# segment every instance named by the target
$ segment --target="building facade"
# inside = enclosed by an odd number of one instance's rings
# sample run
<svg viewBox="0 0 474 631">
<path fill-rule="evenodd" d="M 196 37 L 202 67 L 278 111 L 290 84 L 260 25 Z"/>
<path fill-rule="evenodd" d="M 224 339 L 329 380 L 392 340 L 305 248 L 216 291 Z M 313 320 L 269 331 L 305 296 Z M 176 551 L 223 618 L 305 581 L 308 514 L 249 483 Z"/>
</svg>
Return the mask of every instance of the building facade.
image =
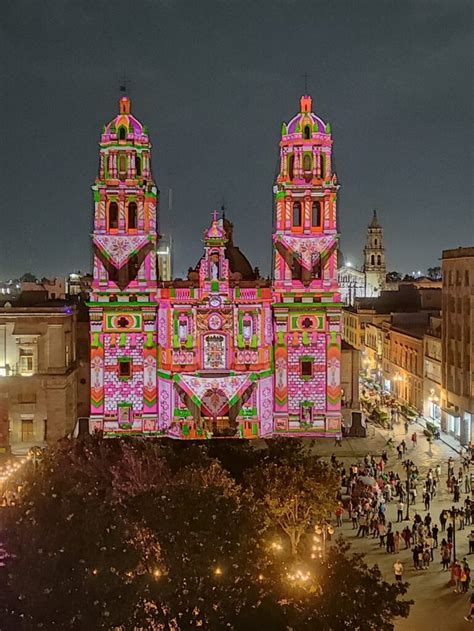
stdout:
<svg viewBox="0 0 474 631">
<path fill-rule="evenodd" d="M 365 296 L 370 297 L 379 296 L 381 292 L 385 289 L 386 275 L 385 246 L 384 248 L 383 229 L 378 220 L 376 211 L 374 210 L 372 220 L 368 227 L 367 232 L 366 244 L 364 248 L 364 262 L 363 271 L 365 274 Z"/>
<path fill-rule="evenodd" d="M 431 317 L 428 329 L 424 336 L 424 371 L 423 388 L 424 416 L 439 427 L 441 423 L 441 407 L 440 409 L 442 394 L 442 343 L 441 334 L 442 322 L 441 317 Z"/>
<path fill-rule="evenodd" d="M 341 306 L 336 271 L 337 242 L 336 199 L 339 186 L 332 165 L 332 140 L 330 126 L 313 113 L 311 97 L 303 96 L 298 113 L 281 129 L 279 173 L 275 184 L 274 261 L 272 281 L 262 280 L 233 242 L 232 224 L 215 213 L 204 237 L 204 253 L 196 267 L 190 269 L 187 280 L 166 281 L 157 279 L 157 191 L 150 168 L 151 146 L 147 129 L 131 114 L 129 98 L 120 99 L 120 113 L 104 128 L 100 144 L 100 171 L 94 187 L 94 279 L 90 305 L 91 337 L 91 427 L 112 436 L 126 433 L 191 438 L 218 436 L 250 437 L 284 435 L 338 436 L 341 430 L 340 339 Z"/>
<path fill-rule="evenodd" d="M 463 444 L 469 443 L 473 437 L 472 425 L 474 418 L 474 355 L 473 348 L 474 310 L 474 247 L 443 250 L 442 263 L 443 283 L 442 294 L 443 298 L 442 319 L 442 390 L 441 417 L 443 430 L 453 435 Z"/>
<path fill-rule="evenodd" d="M 76 318 L 76 310 L 72 307 L 21 307 L 11 306 L 0 308 L 0 447 L 10 450 L 14 453 L 25 453 L 30 447 L 55 442 L 73 429 L 77 414 Z"/>
<path fill-rule="evenodd" d="M 346 306 L 353 305 L 356 299 L 365 296 L 365 290 L 366 286 L 365 279 L 365 273 L 349 265 L 344 265 L 338 269 L 338 282 L 340 289 L 341 300 Z"/>
</svg>

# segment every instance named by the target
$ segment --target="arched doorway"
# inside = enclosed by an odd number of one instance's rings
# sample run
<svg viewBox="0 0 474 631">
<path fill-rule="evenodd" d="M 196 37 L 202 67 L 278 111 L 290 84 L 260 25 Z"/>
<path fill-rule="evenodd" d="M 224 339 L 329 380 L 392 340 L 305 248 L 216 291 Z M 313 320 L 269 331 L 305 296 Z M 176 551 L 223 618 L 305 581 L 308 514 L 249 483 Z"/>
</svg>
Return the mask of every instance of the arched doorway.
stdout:
<svg viewBox="0 0 474 631">
<path fill-rule="evenodd" d="M 229 413 L 229 408 L 228 399 L 222 389 L 217 387 L 206 390 L 201 400 L 201 416 L 204 422 L 212 432 L 213 436 L 230 436 L 235 434 L 235 426 L 230 422 Z"/>
</svg>

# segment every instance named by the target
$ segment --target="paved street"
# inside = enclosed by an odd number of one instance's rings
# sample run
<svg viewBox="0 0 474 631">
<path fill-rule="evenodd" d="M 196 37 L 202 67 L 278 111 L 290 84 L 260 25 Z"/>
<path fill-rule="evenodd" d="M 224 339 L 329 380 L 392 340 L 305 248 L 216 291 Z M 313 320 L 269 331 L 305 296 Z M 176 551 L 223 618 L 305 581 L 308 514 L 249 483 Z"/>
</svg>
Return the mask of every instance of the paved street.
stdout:
<svg viewBox="0 0 474 631">
<path fill-rule="evenodd" d="M 356 538 L 346 513 L 343 528 L 336 528 L 336 534 L 341 531 L 352 544 L 355 550 L 366 553 L 368 562 L 378 564 L 387 580 L 394 581 L 393 564 L 398 557 L 404 565 L 404 579 L 411 583 L 407 596 L 415 601 L 408 619 L 396 621 L 396 631 L 457 631 L 474 630 L 474 620 L 468 623 L 463 619 L 469 608 L 469 594 L 456 594 L 448 584 L 449 573 L 441 571 L 439 553 L 436 549 L 434 559 L 428 570 L 413 570 L 411 549 L 405 551 L 403 542 L 399 555 L 387 554 L 383 548 L 379 548 L 378 539 L 366 538 Z M 332 452 L 347 465 L 369 453 L 379 457 L 389 434 L 394 436 L 396 446 L 404 437 L 409 445 L 407 456 L 417 464 L 420 472 L 420 479 L 424 479 L 429 468 L 440 462 L 442 466 L 440 489 L 431 506 L 430 511 L 434 523 L 439 523 L 440 511 L 452 506 L 451 495 L 447 493 L 446 484 L 447 461 L 450 456 L 456 460 L 455 473 L 459 466 L 459 454 L 449 446 L 439 440 L 434 441 L 431 455 L 421 427 L 415 424 L 411 426 L 410 431 L 418 430 L 418 446 L 412 449 L 401 422 L 392 433 L 369 426 L 369 437 L 362 439 L 344 439 L 342 448 L 329 444 L 316 446 L 316 452 L 327 458 Z M 469 526 L 457 533 L 457 558 L 461 559 L 468 554 L 467 536 L 471 530 Z M 393 470 L 399 473 L 402 480 L 406 479 L 406 475 L 394 449 L 389 454 L 389 461 L 385 471 Z M 390 520 L 394 526 L 394 531 L 401 531 L 407 522 L 396 525 L 396 501 L 392 500 L 387 509 L 387 524 Z M 423 518 L 426 513 L 420 497 L 414 507 Z M 474 571 L 474 555 L 472 559 L 471 567 Z M 467 496 L 463 492 L 461 502 Z M 415 513 L 410 508 L 411 518 Z M 440 531 L 439 542 L 443 538 Z"/>
</svg>

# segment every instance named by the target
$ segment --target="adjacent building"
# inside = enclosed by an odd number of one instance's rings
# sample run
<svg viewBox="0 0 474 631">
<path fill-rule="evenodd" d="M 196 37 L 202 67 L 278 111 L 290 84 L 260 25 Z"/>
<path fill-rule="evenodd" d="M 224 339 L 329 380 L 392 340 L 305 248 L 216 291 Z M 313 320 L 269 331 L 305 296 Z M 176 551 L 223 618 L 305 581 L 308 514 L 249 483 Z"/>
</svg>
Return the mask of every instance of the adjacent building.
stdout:
<svg viewBox="0 0 474 631">
<path fill-rule="evenodd" d="M 385 288 L 386 272 L 385 249 L 383 235 L 383 229 L 378 220 L 377 213 L 374 209 L 372 220 L 368 227 L 366 244 L 364 248 L 364 262 L 363 271 L 365 275 L 365 296 L 370 297 L 379 296 Z"/>
<path fill-rule="evenodd" d="M 442 428 L 457 438 L 463 444 L 469 443 L 473 438 L 472 424 L 474 419 L 474 355 L 473 351 L 474 313 L 474 247 L 443 250 L 442 261 L 443 289 L 442 330 L 442 382 L 441 415 Z"/>
<path fill-rule="evenodd" d="M 429 326 L 424 336 L 424 353 L 423 408 L 424 416 L 430 421 L 441 428 L 441 419 L 442 377 L 442 341 L 441 337 L 442 327 L 442 319 L 438 316 L 430 316 Z"/>
<path fill-rule="evenodd" d="M 5 450 L 9 449 L 14 453 L 24 453 L 32 446 L 53 443 L 71 431 L 76 421 L 77 401 L 76 334 L 76 308 L 67 305 L 34 307 L 10 306 L 0 307 L 0 447 Z"/>
</svg>

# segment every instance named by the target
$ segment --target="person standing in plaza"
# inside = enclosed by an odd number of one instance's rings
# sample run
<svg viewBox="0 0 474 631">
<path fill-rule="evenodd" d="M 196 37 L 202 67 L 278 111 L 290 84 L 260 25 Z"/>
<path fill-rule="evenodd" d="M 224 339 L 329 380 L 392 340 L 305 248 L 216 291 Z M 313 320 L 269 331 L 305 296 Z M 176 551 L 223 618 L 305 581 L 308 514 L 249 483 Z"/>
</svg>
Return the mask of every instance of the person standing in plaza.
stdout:
<svg viewBox="0 0 474 631">
<path fill-rule="evenodd" d="M 399 559 L 398 558 L 394 565 L 393 564 L 395 578 L 396 582 L 401 582 L 403 573 L 404 570 L 403 565 Z"/>
<path fill-rule="evenodd" d="M 417 433 L 415 432 L 414 431 L 411 438 L 413 447 L 415 447 L 417 444 Z"/>
<path fill-rule="evenodd" d="M 471 532 L 468 536 L 469 551 L 468 554 L 473 554 L 474 552 L 474 530 L 471 530 Z"/>
<path fill-rule="evenodd" d="M 391 528 L 391 524 L 389 524 L 386 537 L 386 547 L 387 553 L 393 553 L 395 552 L 394 539 L 394 534 Z"/>
<path fill-rule="evenodd" d="M 395 554 L 399 554 L 400 550 L 400 546 L 401 538 L 399 531 L 396 531 L 395 535 L 394 536 L 394 548 Z"/>
<path fill-rule="evenodd" d="M 471 594 L 469 604 L 469 614 L 463 618 L 467 621 L 470 621 L 474 616 L 474 590 Z"/>
<path fill-rule="evenodd" d="M 440 514 L 440 520 L 441 528 L 441 532 L 445 532 L 446 527 L 446 523 L 447 519 L 446 514 L 444 510 L 442 510 Z"/>
<path fill-rule="evenodd" d="M 468 495 L 471 491 L 470 476 L 467 472 L 464 476 L 464 492 Z"/>
<path fill-rule="evenodd" d="M 404 502 L 400 500 L 397 504 L 397 523 L 403 521 L 403 514 L 404 506 Z"/>
<path fill-rule="evenodd" d="M 438 548 L 438 539 L 439 529 L 436 523 L 433 527 L 432 530 L 432 535 L 434 542 L 434 547 L 437 548 Z"/>
<path fill-rule="evenodd" d="M 430 495 L 428 491 L 426 491 L 423 493 L 423 497 L 425 509 L 427 511 L 429 511 L 430 507 L 431 496 Z"/>
</svg>

